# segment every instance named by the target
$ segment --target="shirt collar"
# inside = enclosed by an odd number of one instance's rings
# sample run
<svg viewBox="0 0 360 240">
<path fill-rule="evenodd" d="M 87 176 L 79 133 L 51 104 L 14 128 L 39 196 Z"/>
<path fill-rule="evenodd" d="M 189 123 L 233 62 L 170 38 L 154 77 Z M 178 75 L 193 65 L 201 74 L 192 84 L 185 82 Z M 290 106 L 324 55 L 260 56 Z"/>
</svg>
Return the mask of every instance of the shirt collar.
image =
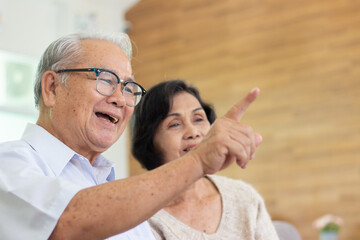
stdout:
<svg viewBox="0 0 360 240">
<path fill-rule="evenodd" d="M 45 159 L 49 166 L 56 175 L 59 175 L 66 165 L 76 153 L 62 142 L 47 131 L 43 128 L 38 125 L 32 124 L 29 123 L 26 127 L 22 139 L 24 140 L 38 153 Z"/>
<path fill-rule="evenodd" d="M 105 182 L 106 181 L 111 181 L 115 180 L 115 175 L 114 166 L 113 162 L 110 161 L 101 155 L 95 159 L 93 165 L 95 171 L 96 169 L 96 177 L 98 182 L 101 183 Z"/>
<path fill-rule="evenodd" d="M 26 127 L 22 139 L 26 141 L 33 149 L 41 155 L 48 165 L 57 177 L 61 173 L 70 160 L 75 156 L 81 156 L 74 151 L 39 125 L 29 123 Z M 97 171 L 99 175 L 100 180 L 105 181 L 103 180 L 111 181 L 115 179 L 115 174 L 113 166 L 113 162 L 110 161 L 101 155 L 99 155 L 94 162 L 94 167 L 99 170 Z"/>
</svg>

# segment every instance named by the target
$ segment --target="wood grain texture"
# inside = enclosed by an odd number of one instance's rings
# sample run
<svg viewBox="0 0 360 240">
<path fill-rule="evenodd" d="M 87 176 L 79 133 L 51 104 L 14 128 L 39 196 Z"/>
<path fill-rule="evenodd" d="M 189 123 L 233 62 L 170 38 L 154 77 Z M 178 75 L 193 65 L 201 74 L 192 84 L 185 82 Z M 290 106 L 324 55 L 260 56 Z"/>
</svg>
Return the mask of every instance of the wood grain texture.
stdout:
<svg viewBox="0 0 360 240">
<path fill-rule="evenodd" d="M 350 0 L 312 0 L 294 1 L 276 0 L 272 1 L 260 0 L 249 1 L 227 0 L 181 0 L 175 1 L 148 0 L 140 2 L 127 13 L 127 18 L 132 24 L 130 35 L 134 43 L 133 67 L 136 79 L 147 88 L 164 80 L 181 78 L 199 88 L 205 100 L 214 104 L 218 115 L 222 115 L 248 91 L 257 86 L 261 89 L 260 98 L 248 109 L 243 121 L 262 134 L 264 139 L 248 169 L 242 170 L 235 165 L 219 173 L 233 178 L 242 179 L 253 185 L 263 196 L 273 219 L 289 221 L 295 225 L 305 240 L 317 239 L 317 231 L 311 227 L 312 221 L 323 214 L 330 213 L 344 217 L 345 223 L 340 232 L 340 240 L 360 240 L 360 1 Z M 144 172 L 133 158 L 130 163 L 131 176 Z"/>
</svg>

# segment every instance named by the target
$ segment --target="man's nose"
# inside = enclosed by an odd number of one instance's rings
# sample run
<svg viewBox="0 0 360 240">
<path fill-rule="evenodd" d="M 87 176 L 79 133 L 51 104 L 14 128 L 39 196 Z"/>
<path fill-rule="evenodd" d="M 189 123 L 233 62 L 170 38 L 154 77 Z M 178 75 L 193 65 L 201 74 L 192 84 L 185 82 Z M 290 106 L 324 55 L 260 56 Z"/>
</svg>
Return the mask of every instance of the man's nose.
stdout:
<svg viewBox="0 0 360 240">
<path fill-rule="evenodd" d="M 122 83 L 119 83 L 113 94 L 108 97 L 108 102 L 113 104 L 117 106 L 118 107 L 122 107 L 126 105 L 126 101 L 122 91 L 123 87 L 122 88 Z"/>
</svg>

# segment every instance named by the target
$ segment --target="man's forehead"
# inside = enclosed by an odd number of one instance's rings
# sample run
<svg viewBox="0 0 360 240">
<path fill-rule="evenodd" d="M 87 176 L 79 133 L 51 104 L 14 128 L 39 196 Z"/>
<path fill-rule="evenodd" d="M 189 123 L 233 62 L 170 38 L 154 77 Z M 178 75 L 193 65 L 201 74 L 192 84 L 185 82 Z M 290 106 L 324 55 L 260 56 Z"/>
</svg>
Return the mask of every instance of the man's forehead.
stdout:
<svg viewBox="0 0 360 240">
<path fill-rule="evenodd" d="M 126 54 L 122 48 L 118 45 L 117 44 L 107 40 L 95 39 L 84 39 L 80 41 L 80 46 L 83 51 L 84 54 L 99 54 L 99 57 L 103 51 L 104 53 L 109 51 L 114 52 L 118 52 L 122 55 L 128 59 L 128 58 Z"/>
<path fill-rule="evenodd" d="M 91 65 L 85 67 L 93 67 L 106 69 L 111 71 L 117 74 L 120 79 L 127 80 L 134 80 L 132 73 L 131 63 L 123 50 L 119 46 L 112 42 L 106 40 L 92 39 L 85 39 L 81 41 L 82 47 L 81 45 L 82 52 L 81 54 L 83 58 L 81 62 L 86 62 Z"/>
</svg>

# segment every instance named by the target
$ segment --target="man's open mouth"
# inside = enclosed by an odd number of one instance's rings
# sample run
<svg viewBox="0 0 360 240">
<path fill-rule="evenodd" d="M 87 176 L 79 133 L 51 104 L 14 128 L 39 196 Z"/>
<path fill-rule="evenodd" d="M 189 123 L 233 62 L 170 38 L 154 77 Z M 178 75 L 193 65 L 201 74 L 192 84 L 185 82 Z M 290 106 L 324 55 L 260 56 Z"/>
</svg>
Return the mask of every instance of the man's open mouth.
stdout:
<svg viewBox="0 0 360 240">
<path fill-rule="evenodd" d="M 98 112 L 96 113 L 95 113 L 97 117 L 101 118 L 111 123 L 116 124 L 119 120 L 119 119 L 115 117 L 104 113 Z"/>
</svg>

